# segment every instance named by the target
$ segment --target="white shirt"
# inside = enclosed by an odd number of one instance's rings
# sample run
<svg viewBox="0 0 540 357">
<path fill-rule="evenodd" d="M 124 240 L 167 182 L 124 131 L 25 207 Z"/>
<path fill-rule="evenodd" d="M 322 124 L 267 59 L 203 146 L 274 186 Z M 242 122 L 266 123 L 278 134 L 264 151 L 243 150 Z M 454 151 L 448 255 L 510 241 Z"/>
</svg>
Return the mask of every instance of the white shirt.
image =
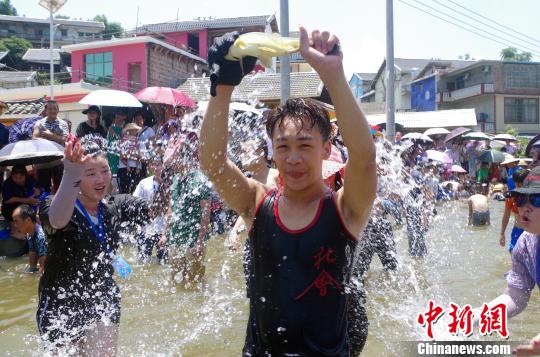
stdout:
<svg viewBox="0 0 540 357">
<path fill-rule="evenodd" d="M 148 200 L 152 200 L 159 187 L 159 183 L 154 180 L 155 176 L 150 176 L 140 181 L 135 190 L 133 194 L 134 198 L 135 197 L 143 198 Z M 159 234 L 163 234 L 165 226 L 165 215 L 156 217 L 150 224 L 148 224 L 145 228 L 146 233 L 149 235 Z"/>
</svg>

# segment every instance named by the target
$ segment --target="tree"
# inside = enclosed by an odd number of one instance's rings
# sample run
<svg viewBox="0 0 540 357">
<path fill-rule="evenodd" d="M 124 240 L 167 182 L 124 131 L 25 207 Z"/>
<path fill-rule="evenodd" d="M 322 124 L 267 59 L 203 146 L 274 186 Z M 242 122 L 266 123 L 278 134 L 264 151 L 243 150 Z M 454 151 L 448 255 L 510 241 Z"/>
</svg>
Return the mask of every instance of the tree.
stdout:
<svg viewBox="0 0 540 357">
<path fill-rule="evenodd" d="M 21 61 L 22 57 L 26 52 L 30 48 L 32 48 L 32 43 L 26 39 L 18 38 L 14 36 L 0 40 L 0 50 L 9 50 L 9 54 L 15 62 Z"/>
<path fill-rule="evenodd" d="M 16 8 L 11 4 L 10 0 L 1 0 L 0 3 L 0 14 L 3 15 L 7 15 L 16 16 L 18 15 L 17 12 Z"/>
<path fill-rule="evenodd" d="M 520 52 L 514 47 L 508 47 L 503 49 L 502 49 L 500 53 L 501 60 L 506 61 L 531 62 L 532 58 L 532 54 L 529 52 Z"/>
<path fill-rule="evenodd" d="M 103 22 L 105 26 L 105 30 L 103 32 L 103 38 L 105 39 L 109 39 L 113 36 L 117 37 L 121 37 L 124 33 L 125 31 L 119 22 L 109 22 L 106 16 L 102 14 L 103 15 L 96 15 L 93 19 L 93 21 L 102 22 Z"/>
<path fill-rule="evenodd" d="M 66 19 L 66 20 L 70 19 L 70 17 L 66 15 L 57 14 L 59 15 L 55 15 L 55 19 Z"/>
</svg>

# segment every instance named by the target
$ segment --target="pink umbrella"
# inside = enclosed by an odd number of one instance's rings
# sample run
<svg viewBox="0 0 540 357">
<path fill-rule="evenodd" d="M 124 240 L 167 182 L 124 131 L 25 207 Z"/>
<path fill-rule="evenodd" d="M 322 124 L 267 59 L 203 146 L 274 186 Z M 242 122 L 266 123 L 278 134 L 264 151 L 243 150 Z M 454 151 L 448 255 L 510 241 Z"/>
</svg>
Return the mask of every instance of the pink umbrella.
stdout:
<svg viewBox="0 0 540 357">
<path fill-rule="evenodd" d="M 165 87 L 148 87 L 141 90 L 135 94 L 136 98 L 143 102 L 161 104 L 165 104 L 175 106 L 180 106 L 192 108 L 196 108 L 196 104 L 188 95 L 181 91 L 176 89 Z"/>
<path fill-rule="evenodd" d="M 450 164 L 454 161 L 448 155 L 442 152 L 434 150 L 427 150 L 424 155 L 429 159 L 435 161 L 441 162 L 445 164 Z"/>
<path fill-rule="evenodd" d="M 465 169 L 458 165 L 452 165 L 451 170 L 452 172 L 457 173 L 466 173 L 467 171 Z"/>
</svg>

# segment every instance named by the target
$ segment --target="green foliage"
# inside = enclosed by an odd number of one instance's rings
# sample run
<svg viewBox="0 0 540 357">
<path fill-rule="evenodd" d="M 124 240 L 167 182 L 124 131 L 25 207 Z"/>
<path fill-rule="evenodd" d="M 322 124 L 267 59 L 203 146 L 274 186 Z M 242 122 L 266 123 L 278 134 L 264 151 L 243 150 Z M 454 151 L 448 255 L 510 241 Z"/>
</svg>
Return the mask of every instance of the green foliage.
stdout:
<svg viewBox="0 0 540 357">
<path fill-rule="evenodd" d="M 96 15 L 93 19 L 93 21 L 102 22 L 103 22 L 105 26 L 105 30 L 103 32 L 103 38 L 105 39 L 109 39 L 113 36 L 118 37 L 122 37 L 125 31 L 119 22 L 109 22 L 106 16 L 102 14 L 103 15 Z"/>
<path fill-rule="evenodd" d="M 37 75 L 38 85 L 50 85 L 50 74 L 45 72 L 38 72 Z M 59 78 L 58 80 L 58 76 L 55 76 L 55 79 L 53 80 L 53 84 L 61 84 L 62 82 Z"/>
<path fill-rule="evenodd" d="M 528 143 L 530 139 L 522 137 L 519 136 L 519 131 L 511 125 L 507 125 L 505 129 L 505 133 L 512 135 L 518 139 L 519 143 L 519 150 L 516 154 L 516 157 L 525 157 L 525 150 Z"/>
<path fill-rule="evenodd" d="M 25 39 L 19 38 L 12 36 L 13 37 L 5 38 L 0 40 L 0 50 L 9 50 L 9 54 L 15 61 L 19 61 L 29 48 L 33 48 L 31 42 Z"/>
<path fill-rule="evenodd" d="M 501 60 L 506 61 L 531 62 L 532 58 L 532 54 L 529 52 L 520 52 L 514 47 L 508 47 L 503 49 L 502 49 L 500 53 Z"/>
<path fill-rule="evenodd" d="M 55 15 L 55 19 L 66 19 L 66 20 L 70 19 L 70 17 L 66 15 L 57 14 L 59 15 Z"/>
<path fill-rule="evenodd" d="M 2 15 L 6 15 L 17 16 L 18 14 L 16 8 L 11 4 L 10 0 L 1 0 L 0 3 L 0 14 Z"/>
</svg>

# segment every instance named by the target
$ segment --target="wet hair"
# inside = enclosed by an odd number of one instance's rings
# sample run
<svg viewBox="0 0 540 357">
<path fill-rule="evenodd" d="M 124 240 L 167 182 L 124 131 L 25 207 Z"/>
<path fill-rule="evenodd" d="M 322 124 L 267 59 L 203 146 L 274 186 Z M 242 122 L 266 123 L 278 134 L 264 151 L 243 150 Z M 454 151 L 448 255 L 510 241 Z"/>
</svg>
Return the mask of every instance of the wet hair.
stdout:
<svg viewBox="0 0 540 357">
<path fill-rule="evenodd" d="M 521 185 L 529 173 L 529 170 L 527 169 L 522 169 L 513 173 L 512 178 L 515 184 L 517 185 Z"/>
<path fill-rule="evenodd" d="M 306 126 L 310 129 L 316 126 L 323 138 L 324 143 L 329 140 L 331 128 L 328 112 L 320 105 L 311 99 L 291 98 L 285 104 L 274 109 L 271 114 L 267 117 L 266 126 L 267 135 L 272 139 L 276 126 L 282 127 L 285 117 L 293 120 L 300 125 L 299 131 L 303 130 Z"/>
<path fill-rule="evenodd" d="M 20 216 L 22 220 L 29 218 L 31 219 L 32 223 L 36 223 L 36 212 L 30 206 L 26 204 L 22 204 L 15 208 L 19 210 L 19 216 Z"/>
<path fill-rule="evenodd" d="M 47 100 L 45 105 L 44 109 L 47 109 L 49 105 L 54 105 L 57 110 L 59 110 L 59 108 L 58 103 L 54 100 Z"/>
<path fill-rule="evenodd" d="M 106 147 L 107 143 L 105 139 L 98 135 L 87 135 L 80 139 L 80 143 L 84 151 L 84 154 L 91 156 L 95 158 L 99 156 L 106 156 L 107 152 L 106 151 Z"/>
<path fill-rule="evenodd" d="M 16 174 L 20 174 L 27 175 L 28 173 L 25 166 L 21 165 L 15 165 L 11 170 L 11 175 Z"/>
</svg>

